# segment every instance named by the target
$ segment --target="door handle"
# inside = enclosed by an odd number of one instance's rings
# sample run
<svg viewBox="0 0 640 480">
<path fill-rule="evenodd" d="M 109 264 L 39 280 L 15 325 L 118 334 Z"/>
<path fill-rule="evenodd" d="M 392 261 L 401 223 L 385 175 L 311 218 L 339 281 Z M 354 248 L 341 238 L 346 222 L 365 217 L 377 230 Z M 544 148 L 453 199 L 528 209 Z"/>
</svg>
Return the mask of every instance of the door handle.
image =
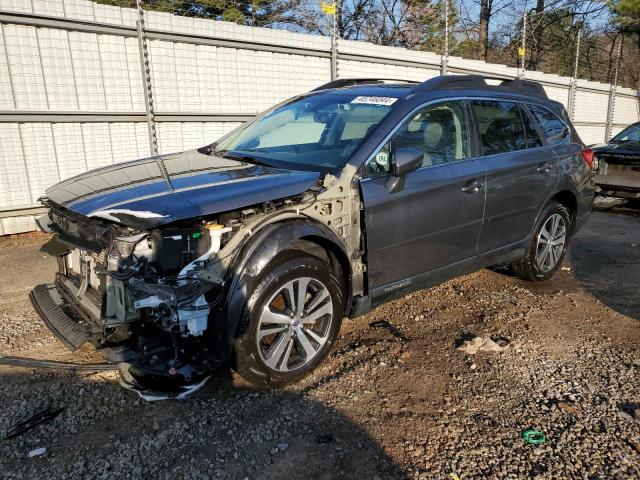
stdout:
<svg viewBox="0 0 640 480">
<path fill-rule="evenodd" d="M 542 174 L 549 174 L 551 170 L 551 166 L 547 163 L 544 163 L 537 168 L 537 171 Z"/>
<path fill-rule="evenodd" d="M 480 189 L 483 185 L 480 181 L 475 181 L 467 185 L 462 188 L 462 192 L 470 194 L 478 193 Z"/>
</svg>

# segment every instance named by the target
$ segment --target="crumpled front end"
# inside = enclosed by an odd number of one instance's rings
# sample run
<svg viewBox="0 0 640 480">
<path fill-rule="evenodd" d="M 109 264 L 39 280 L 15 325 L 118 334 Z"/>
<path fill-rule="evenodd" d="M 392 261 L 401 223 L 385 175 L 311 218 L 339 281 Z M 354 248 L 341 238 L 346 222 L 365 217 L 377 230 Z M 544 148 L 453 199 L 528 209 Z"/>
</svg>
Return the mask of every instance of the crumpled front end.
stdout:
<svg viewBox="0 0 640 480">
<path fill-rule="evenodd" d="M 137 231 L 120 225 L 80 216 L 49 202 L 50 212 L 39 221 L 40 227 L 57 235 L 43 249 L 57 258 L 59 268 L 53 284 L 38 285 L 30 294 L 33 305 L 53 333 L 72 351 L 87 342 L 102 350 L 109 361 L 130 363 L 130 373 L 136 378 L 151 382 L 156 378 L 164 384 L 173 378 L 177 384 L 202 380 L 219 361 L 211 352 L 208 331 L 212 305 L 220 301 L 223 286 L 202 273 L 210 260 L 214 257 L 233 229 L 213 222 L 187 223 L 174 227 L 145 231 Z"/>
</svg>

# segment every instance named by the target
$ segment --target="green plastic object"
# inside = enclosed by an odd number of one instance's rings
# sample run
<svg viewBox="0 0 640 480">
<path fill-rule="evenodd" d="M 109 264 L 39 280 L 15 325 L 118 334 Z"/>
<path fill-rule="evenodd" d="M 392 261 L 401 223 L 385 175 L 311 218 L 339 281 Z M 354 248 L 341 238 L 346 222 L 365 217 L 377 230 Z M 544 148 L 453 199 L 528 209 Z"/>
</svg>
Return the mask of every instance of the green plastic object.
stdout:
<svg viewBox="0 0 640 480">
<path fill-rule="evenodd" d="M 546 439 L 544 433 L 534 429 L 529 429 L 524 431 L 522 435 L 525 442 L 529 444 L 536 445 L 543 443 Z"/>
</svg>

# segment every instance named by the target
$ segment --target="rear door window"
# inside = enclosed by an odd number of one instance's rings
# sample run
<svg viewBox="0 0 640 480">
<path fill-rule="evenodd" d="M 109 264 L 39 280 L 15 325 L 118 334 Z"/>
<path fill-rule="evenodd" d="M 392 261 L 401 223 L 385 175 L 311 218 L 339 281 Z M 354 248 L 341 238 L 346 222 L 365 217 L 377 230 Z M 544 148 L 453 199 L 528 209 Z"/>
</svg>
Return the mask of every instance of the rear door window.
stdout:
<svg viewBox="0 0 640 480">
<path fill-rule="evenodd" d="M 569 131 L 567 125 L 554 114 L 546 108 L 535 105 L 528 105 L 527 107 L 537 121 L 548 144 L 557 144 L 563 141 Z"/>
<path fill-rule="evenodd" d="M 514 102 L 487 100 L 473 100 L 472 106 L 478 128 L 482 146 L 482 154 L 486 156 L 521 150 L 527 148 L 527 139 L 518 104 Z"/>
</svg>

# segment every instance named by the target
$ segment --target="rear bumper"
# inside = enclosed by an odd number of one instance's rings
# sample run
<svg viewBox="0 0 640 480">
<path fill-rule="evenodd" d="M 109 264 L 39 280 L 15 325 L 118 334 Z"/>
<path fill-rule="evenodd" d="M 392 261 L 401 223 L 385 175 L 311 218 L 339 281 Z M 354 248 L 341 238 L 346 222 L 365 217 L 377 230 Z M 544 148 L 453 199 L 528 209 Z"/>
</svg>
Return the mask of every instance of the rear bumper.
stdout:
<svg viewBox="0 0 640 480">
<path fill-rule="evenodd" d="M 57 286 L 53 284 L 42 284 L 37 286 L 30 292 L 29 297 L 36 311 L 50 330 L 66 347 L 72 351 L 76 350 L 85 343 L 90 341 L 91 337 L 89 325 L 78 315 L 74 313 L 73 309 L 69 305 L 64 299 L 60 293 Z"/>
</svg>

